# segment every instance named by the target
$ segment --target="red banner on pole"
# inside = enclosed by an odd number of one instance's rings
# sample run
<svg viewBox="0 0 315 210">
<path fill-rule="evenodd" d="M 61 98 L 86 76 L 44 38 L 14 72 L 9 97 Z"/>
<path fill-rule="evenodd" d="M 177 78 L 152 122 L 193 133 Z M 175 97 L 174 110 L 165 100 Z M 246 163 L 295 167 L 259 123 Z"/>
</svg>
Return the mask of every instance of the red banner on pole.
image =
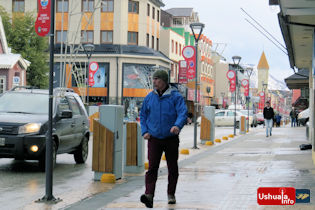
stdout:
<svg viewBox="0 0 315 210">
<path fill-rule="evenodd" d="M 235 71 L 231 70 L 229 70 L 226 75 L 230 82 L 230 92 L 234 92 L 236 89 L 236 75 Z"/>
<path fill-rule="evenodd" d="M 93 87 L 95 83 L 94 76 L 97 71 L 99 68 L 99 66 L 97 62 L 91 62 L 89 65 L 89 78 L 88 83 L 89 87 Z"/>
<path fill-rule="evenodd" d="M 180 62 L 179 60 L 179 69 L 178 82 L 182 84 L 187 84 L 188 80 L 187 82 L 187 72 L 188 66 L 186 61 L 185 60 L 181 60 Z"/>
<path fill-rule="evenodd" d="M 259 94 L 260 98 L 259 109 L 264 109 L 265 100 L 265 96 L 264 92 L 260 92 Z"/>
<path fill-rule="evenodd" d="M 249 81 L 247 79 L 243 79 L 241 83 L 245 90 L 244 93 L 245 96 L 248 96 L 249 94 Z"/>
<path fill-rule="evenodd" d="M 45 36 L 49 33 L 50 29 L 51 13 L 50 14 L 51 6 L 51 0 L 38 0 L 38 15 L 35 24 L 35 29 L 36 33 L 40 36 Z"/>
<path fill-rule="evenodd" d="M 188 79 L 193 79 L 195 78 L 196 70 L 195 71 L 196 63 L 196 51 L 194 47 L 192 46 L 187 46 L 183 48 L 182 53 L 183 56 L 186 61 L 188 66 L 187 69 L 187 74 L 186 74 Z"/>
</svg>

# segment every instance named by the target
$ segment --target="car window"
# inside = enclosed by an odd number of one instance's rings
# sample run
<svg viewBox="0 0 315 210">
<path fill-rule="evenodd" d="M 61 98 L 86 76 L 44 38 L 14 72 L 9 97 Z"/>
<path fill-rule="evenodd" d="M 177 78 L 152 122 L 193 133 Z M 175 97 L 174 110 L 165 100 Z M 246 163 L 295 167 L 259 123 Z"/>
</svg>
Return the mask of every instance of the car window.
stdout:
<svg viewBox="0 0 315 210">
<path fill-rule="evenodd" d="M 2 94 L 0 98 L 0 112 L 18 112 L 22 113 L 39 114 L 47 114 L 48 112 L 48 96 L 47 94 L 35 93 L 24 93 L 26 92 L 21 93 L 17 92 L 13 93 L 8 93 Z"/>
<path fill-rule="evenodd" d="M 228 111 L 227 114 L 227 116 L 234 116 L 234 112 L 232 111 Z"/>
<path fill-rule="evenodd" d="M 64 97 L 60 98 L 58 106 L 58 110 L 60 114 L 61 112 L 67 110 L 71 110 L 70 107 L 68 100 Z"/>
<path fill-rule="evenodd" d="M 70 105 L 72 109 L 72 111 L 74 116 L 77 115 L 81 115 L 80 109 L 78 104 L 74 97 L 70 97 L 68 98 L 69 100 Z"/>
<path fill-rule="evenodd" d="M 225 112 L 219 112 L 214 115 L 216 116 L 224 116 Z"/>
</svg>

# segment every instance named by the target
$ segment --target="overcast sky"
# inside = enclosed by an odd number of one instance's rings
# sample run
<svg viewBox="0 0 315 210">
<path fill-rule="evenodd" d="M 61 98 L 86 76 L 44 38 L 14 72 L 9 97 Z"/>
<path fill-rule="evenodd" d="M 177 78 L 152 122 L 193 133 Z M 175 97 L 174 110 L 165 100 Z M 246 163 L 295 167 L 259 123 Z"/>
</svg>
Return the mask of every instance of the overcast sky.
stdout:
<svg viewBox="0 0 315 210">
<path fill-rule="evenodd" d="M 233 63 L 232 58 L 233 55 L 238 55 L 242 57 L 241 63 L 248 64 L 258 65 L 259 59 L 264 50 L 270 68 L 269 73 L 278 79 L 283 81 L 283 79 L 293 74 L 293 70 L 290 68 L 288 56 L 280 50 L 244 19 L 246 18 L 254 23 L 241 9 L 242 8 L 258 22 L 282 44 L 285 46 L 278 22 L 277 14 L 279 11 L 279 7 L 269 7 L 269 0 L 162 0 L 165 4 L 164 10 L 176 7 L 192 7 L 199 15 L 200 22 L 205 24 L 204 34 L 211 39 L 213 43 L 224 43 L 227 45 L 222 55 L 230 62 Z M 223 50 L 223 45 L 220 45 L 219 52 Z"/>
</svg>

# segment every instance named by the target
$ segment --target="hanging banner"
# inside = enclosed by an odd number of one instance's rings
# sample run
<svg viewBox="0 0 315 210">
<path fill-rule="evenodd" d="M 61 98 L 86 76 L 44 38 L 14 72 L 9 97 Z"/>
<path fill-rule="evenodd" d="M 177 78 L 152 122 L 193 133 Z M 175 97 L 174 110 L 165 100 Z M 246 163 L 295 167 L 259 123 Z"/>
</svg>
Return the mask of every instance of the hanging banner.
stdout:
<svg viewBox="0 0 315 210">
<path fill-rule="evenodd" d="M 241 83 L 244 88 L 245 92 L 244 90 L 244 95 L 247 96 L 249 96 L 249 81 L 247 79 L 243 79 Z"/>
<path fill-rule="evenodd" d="M 235 71 L 231 70 L 229 70 L 226 75 L 230 82 L 230 92 L 234 92 L 236 89 L 236 75 Z"/>
<path fill-rule="evenodd" d="M 45 36 L 49 33 L 50 29 L 51 16 L 50 12 L 51 8 L 51 0 L 38 0 L 38 4 L 37 2 L 38 8 L 38 13 L 37 18 L 35 24 L 35 29 L 36 33 L 40 36 Z"/>
<path fill-rule="evenodd" d="M 265 96 L 264 92 L 260 92 L 259 94 L 260 98 L 259 109 L 264 109 L 265 100 Z"/>
<path fill-rule="evenodd" d="M 196 63 L 196 52 L 194 47 L 192 46 L 187 46 L 183 48 L 182 53 L 183 56 L 186 61 L 188 66 L 187 70 L 187 74 L 186 74 L 188 79 L 193 79 L 195 78 L 196 70 L 195 71 Z"/>
<path fill-rule="evenodd" d="M 187 84 L 188 80 L 187 79 L 187 72 L 188 66 L 186 61 L 185 60 L 181 60 L 180 62 L 179 60 L 179 69 L 178 82 L 181 84 Z"/>
<path fill-rule="evenodd" d="M 98 71 L 99 67 L 98 63 L 96 62 L 91 62 L 89 65 L 89 78 L 88 83 L 89 87 L 91 87 L 95 85 L 95 83 L 94 76 L 97 71 Z"/>
</svg>

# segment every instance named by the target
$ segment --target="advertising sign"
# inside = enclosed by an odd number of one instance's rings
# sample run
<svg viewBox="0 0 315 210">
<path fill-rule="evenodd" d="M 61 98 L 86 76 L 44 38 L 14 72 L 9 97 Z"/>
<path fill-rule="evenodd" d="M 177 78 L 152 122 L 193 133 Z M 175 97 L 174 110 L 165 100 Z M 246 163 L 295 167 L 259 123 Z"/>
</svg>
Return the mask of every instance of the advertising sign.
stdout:
<svg viewBox="0 0 315 210">
<path fill-rule="evenodd" d="M 91 62 L 89 65 L 89 78 L 88 83 L 90 84 L 87 84 L 91 87 L 95 85 L 94 75 L 95 75 L 99 68 L 99 66 L 97 62 Z"/>
<path fill-rule="evenodd" d="M 36 33 L 40 36 L 45 36 L 49 33 L 50 29 L 51 13 L 50 15 L 51 5 L 51 0 L 37 0 L 38 2 L 38 13 L 37 18 L 35 24 L 35 29 Z"/>
<path fill-rule="evenodd" d="M 186 74 L 188 79 L 193 79 L 195 78 L 196 70 L 195 71 L 196 64 L 196 57 L 195 59 L 196 53 L 195 48 L 192 46 L 187 46 L 183 48 L 182 53 L 183 56 L 186 61 L 188 66 L 187 70 L 187 74 Z"/>
<path fill-rule="evenodd" d="M 188 80 L 187 79 L 187 72 L 188 66 L 186 61 L 185 60 L 181 60 L 180 62 L 179 60 L 179 69 L 178 82 L 181 84 L 187 84 Z"/>
</svg>

